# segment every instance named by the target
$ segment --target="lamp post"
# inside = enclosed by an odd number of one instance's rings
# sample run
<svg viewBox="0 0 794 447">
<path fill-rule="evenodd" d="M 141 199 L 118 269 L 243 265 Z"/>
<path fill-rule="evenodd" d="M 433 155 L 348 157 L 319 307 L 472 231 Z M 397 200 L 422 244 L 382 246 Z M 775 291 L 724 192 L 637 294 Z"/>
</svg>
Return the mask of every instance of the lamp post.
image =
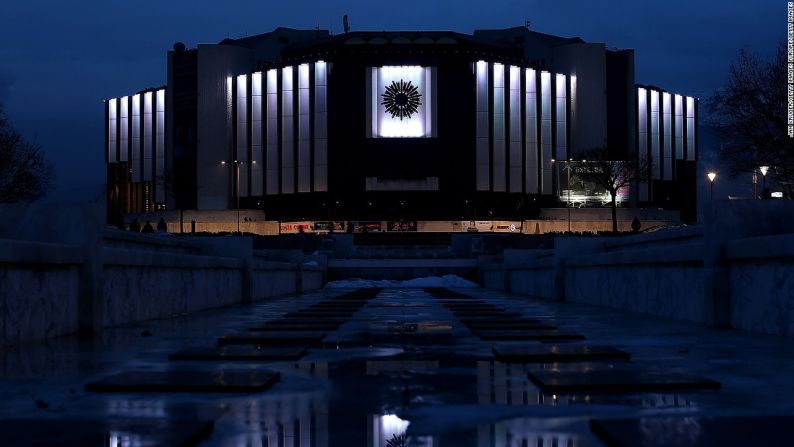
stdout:
<svg viewBox="0 0 794 447">
<path fill-rule="evenodd" d="M 765 182 L 766 175 L 769 169 L 769 166 L 760 166 L 759 169 L 762 175 L 762 190 L 761 195 L 762 193 L 762 199 L 766 189 Z"/>
<path fill-rule="evenodd" d="M 232 162 L 234 165 L 235 169 L 234 173 L 235 177 L 235 197 L 236 201 L 237 221 L 237 233 L 240 234 L 240 166 L 249 163 L 245 161 L 233 160 Z M 228 163 L 225 161 L 221 161 L 221 165 L 225 165 Z M 256 161 L 253 161 L 251 163 L 255 165 Z"/>
<path fill-rule="evenodd" d="M 570 166 L 571 161 L 569 158 L 566 162 L 567 174 L 567 191 L 568 199 L 567 203 L 568 207 L 568 233 L 571 233 L 571 206 L 572 208 L 571 199 L 571 164 Z"/>
<path fill-rule="evenodd" d="M 713 187 L 714 181 L 717 175 L 715 172 L 708 172 L 707 176 L 710 182 L 710 200 L 713 200 Z"/>
</svg>

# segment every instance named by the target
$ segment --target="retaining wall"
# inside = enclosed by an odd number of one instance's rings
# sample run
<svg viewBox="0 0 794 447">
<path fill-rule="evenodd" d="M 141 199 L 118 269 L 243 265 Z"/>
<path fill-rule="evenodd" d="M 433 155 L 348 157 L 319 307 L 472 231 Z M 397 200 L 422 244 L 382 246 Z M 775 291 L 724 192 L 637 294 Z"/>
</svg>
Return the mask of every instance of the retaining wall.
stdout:
<svg viewBox="0 0 794 447">
<path fill-rule="evenodd" d="M 250 237 L 182 238 L 166 235 L 144 235 L 103 228 L 101 210 L 85 206 L 66 207 L 36 204 L 25 206 L 0 206 L 1 223 L 0 230 L 0 346 L 81 332 L 90 333 L 109 327 L 155 318 L 166 318 L 206 309 L 261 300 L 276 296 L 320 288 L 325 284 L 325 264 L 320 257 L 290 258 L 290 262 L 271 261 L 254 251 Z"/>
<path fill-rule="evenodd" d="M 480 272 L 483 286 L 550 300 L 577 302 L 604 306 L 636 313 L 772 334 L 794 336 L 794 236 L 790 222 L 794 221 L 794 204 L 782 201 L 749 201 L 715 203 L 704 212 L 706 219 L 701 225 L 668 229 L 634 236 L 610 238 L 556 237 L 554 250 L 505 250 L 502 260 L 481 265 Z"/>
</svg>

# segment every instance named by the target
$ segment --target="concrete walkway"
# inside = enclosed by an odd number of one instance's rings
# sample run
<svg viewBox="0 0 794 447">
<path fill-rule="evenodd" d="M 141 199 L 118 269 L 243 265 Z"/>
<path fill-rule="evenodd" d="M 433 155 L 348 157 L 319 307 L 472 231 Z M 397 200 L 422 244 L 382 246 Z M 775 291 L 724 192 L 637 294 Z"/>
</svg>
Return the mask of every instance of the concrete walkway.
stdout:
<svg viewBox="0 0 794 447">
<path fill-rule="evenodd" d="M 168 355 L 187 346 L 215 346 L 218 336 L 241 332 L 286 313 L 341 295 L 345 290 L 326 289 L 264 303 L 202 312 L 196 315 L 107 330 L 91 342 L 65 337 L 0 351 L 0 418 L 48 420 L 131 419 L 214 420 L 213 432 L 198 443 L 202 446 L 495 446 L 605 446 L 590 430 L 591 418 L 630 418 L 654 415 L 705 416 L 794 414 L 794 344 L 790 339 L 708 329 L 689 324 L 635 316 L 583 305 L 549 303 L 481 289 L 458 289 L 468 296 L 587 337 L 567 344 L 610 345 L 631 353 L 633 368 L 690 372 L 722 383 L 720 390 L 545 394 L 529 379 L 529 371 L 577 371 L 626 367 L 626 361 L 584 361 L 561 364 L 508 364 L 495 361 L 491 347 L 544 346 L 535 341 L 485 341 L 473 335 L 441 300 L 420 289 L 385 289 L 299 360 L 278 362 L 168 361 Z M 84 391 L 85 384 L 121 371 L 221 371 L 225 368 L 266 369 L 280 373 L 280 381 L 262 393 L 100 393 Z M 154 433 L 127 432 L 128 445 L 160 438 Z"/>
</svg>

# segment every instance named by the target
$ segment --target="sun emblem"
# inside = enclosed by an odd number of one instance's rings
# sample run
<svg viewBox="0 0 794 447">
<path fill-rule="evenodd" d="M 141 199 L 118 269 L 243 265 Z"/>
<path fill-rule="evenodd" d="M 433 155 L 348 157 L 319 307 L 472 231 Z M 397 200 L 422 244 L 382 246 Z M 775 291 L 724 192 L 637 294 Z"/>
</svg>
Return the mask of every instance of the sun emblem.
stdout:
<svg viewBox="0 0 794 447">
<path fill-rule="evenodd" d="M 402 80 L 398 81 L 392 81 L 391 85 L 387 86 L 382 96 L 383 100 L 381 104 L 385 106 L 387 112 L 390 113 L 392 118 L 399 117 L 401 120 L 405 118 L 410 118 L 412 114 L 416 113 L 421 103 L 421 95 L 416 87 L 409 81 Z"/>
</svg>

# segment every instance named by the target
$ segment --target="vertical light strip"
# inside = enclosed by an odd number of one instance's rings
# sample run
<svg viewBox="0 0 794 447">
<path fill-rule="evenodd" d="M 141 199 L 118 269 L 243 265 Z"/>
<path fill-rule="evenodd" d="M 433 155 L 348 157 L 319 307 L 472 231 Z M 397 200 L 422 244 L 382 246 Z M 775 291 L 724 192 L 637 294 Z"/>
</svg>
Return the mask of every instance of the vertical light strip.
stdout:
<svg viewBox="0 0 794 447">
<path fill-rule="evenodd" d="M 251 178 L 250 183 L 251 191 L 251 195 L 257 197 L 263 195 L 263 119 L 262 113 L 263 107 L 263 87 L 262 72 L 256 72 L 251 75 L 251 162 Z"/>
<path fill-rule="evenodd" d="M 686 159 L 691 161 L 696 160 L 696 151 L 695 134 L 696 130 L 695 125 L 695 101 L 693 97 L 686 97 L 686 138 L 687 142 L 686 147 Z"/>
<path fill-rule="evenodd" d="M 676 160 L 682 160 L 685 158 L 684 149 L 684 143 L 683 136 L 684 132 L 683 109 L 684 109 L 682 96 L 678 94 L 674 95 L 675 121 L 674 129 L 675 139 L 675 156 Z"/>
<path fill-rule="evenodd" d="M 150 91 L 143 94 L 143 177 L 143 181 L 149 182 L 153 181 L 153 169 L 154 159 L 153 148 L 154 144 L 153 119 L 153 93 Z"/>
<path fill-rule="evenodd" d="M 556 74 L 555 97 L 555 117 L 556 147 L 555 153 L 558 158 L 563 159 L 570 158 L 568 152 L 567 129 L 567 84 L 566 75 L 562 74 Z"/>
<path fill-rule="evenodd" d="M 553 194 L 552 183 L 552 161 L 553 157 L 552 134 L 553 130 L 552 125 L 551 110 L 552 106 L 551 83 L 551 73 L 544 71 L 541 74 L 541 93 L 540 97 L 541 101 L 541 151 L 542 183 L 541 193 L 546 194 Z"/>
<path fill-rule="evenodd" d="M 238 75 L 236 81 L 236 141 L 235 160 L 241 164 L 236 172 L 239 173 L 239 193 L 240 197 L 248 197 L 248 184 L 249 186 L 248 165 L 249 160 L 248 153 L 248 102 L 247 75 Z M 238 185 L 234 185 L 235 189 Z"/>
<path fill-rule="evenodd" d="M 281 117 L 282 121 L 281 125 L 282 129 L 281 150 L 281 193 L 295 193 L 294 182 L 294 126 L 293 121 L 294 117 L 293 70 L 292 66 L 282 67 L 282 89 L 281 93 L 282 97 Z"/>
<path fill-rule="evenodd" d="M 298 166 L 298 192 L 311 192 L 311 132 L 310 125 L 311 121 L 310 108 L 310 74 L 309 65 L 304 63 L 298 66 L 298 158 L 297 162 Z"/>
<path fill-rule="evenodd" d="M 141 131 L 140 108 L 140 96 L 136 94 L 130 98 L 130 114 L 131 138 L 129 146 L 131 153 L 130 157 L 132 164 L 132 181 L 139 182 L 143 180 L 142 164 Z"/>
<path fill-rule="evenodd" d="M 525 127 L 526 131 L 525 144 L 525 165 L 526 169 L 525 176 L 526 182 L 525 189 L 526 193 L 533 194 L 538 194 L 538 177 L 539 179 L 537 124 L 537 92 L 536 71 L 533 69 L 526 69 L 525 74 L 526 81 L 525 86 L 526 91 L 525 96 Z"/>
<path fill-rule="evenodd" d="M 489 81 L 489 64 L 483 60 L 476 63 L 476 175 L 476 189 L 479 191 L 487 191 L 490 187 L 490 162 L 489 155 L 490 147 L 488 93 Z"/>
<path fill-rule="evenodd" d="M 506 158 L 505 111 L 505 74 L 504 65 L 499 63 L 494 63 L 493 68 L 493 162 L 492 170 L 493 182 L 493 191 L 498 192 L 506 192 L 507 161 Z"/>
<path fill-rule="evenodd" d="M 108 128 L 108 163 L 114 163 L 119 161 L 117 155 L 117 127 L 118 123 L 117 116 L 117 99 L 113 98 L 108 101 L 108 120 L 107 124 Z"/>
<path fill-rule="evenodd" d="M 327 169 L 328 165 L 327 152 L 327 65 L 325 61 L 319 61 L 315 63 L 314 118 L 314 191 L 323 192 L 327 191 Z"/>
<path fill-rule="evenodd" d="M 663 146 L 663 170 L 662 174 L 664 180 L 673 180 L 673 174 L 672 133 L 672 114 L 671 95 L 667 92 L 662 92 L 662 124 Z"/>
<path fill-rule="evenodd" d="M 265 177 L 267 194 L 279 194 L 279 175 L 280 171 L 279 162 L 279 152 L 278 126 L 279 122 L 278 109 L 278 73 L 276 69 L 267 70 L 266 79 L 266 92 L 267 96 L 266 103 L 266 173 Z"/>
<path fill-rule="evenodd" d="M 155 195 L 155 201 L 160 204 L 165 204 L 166 200 L 165 187 L 166 187 L 165 154 L 165 89 L 156 90 L 155 101 L 156 99 L 155 112 L 155 123 L 156 127 L 155 132 L 155 176 L 156 180 Z"/>
<path fill-rule="evenodd" d="M 576 75 L 569 75 L 570 95 L 568 102 L 569 110 L 569 122 L 567 123 L 569 130 L 568 134 L 569 138 L 568 145 L 570 154 L 574 154 L 577 149 L 576 143 L 577 127 L 577 79 Z"/>
<path fill-rule="evenodd" d="M 659 97 L 659 91 L 655 90 L 650 90 L 650 132 L 651 136 L 650 159 L 652 170 L 651 178 L 655 180 L 661 179 L 661 167 L 660 136 L 659 113 L 660 100 Z"/>
<path fill-rule="evenodd" d="M 437 137 L 436 109 L 435 109 L 437 100 L 436 67 L 424 67 L 423 72 L 425 91 L 424 97 L 425 101 L 424 108 L 425 112 L 424 116 L 425 120 L 425 135 L 431 137 Z"/>
<path fill-rule="evenodd" d="M 509 179 L 509 192 L 523 192 L 523 156 L 521 142 L 521 70 L 515 66 L 510 66 L 509 71 L 510 75 L 509 84 L 509 118 L 510 128 L 509 132 L 510 136 Z"/>
<path fill-rule="evenodd" d="M 648 124 L 647 115 L 648 111 L 647 96 L 647 91 L 643 88 L 638 88 L 637 93 L 638 146 L 638 159 L 641 166 L 646 165 L 648 158 Z M 649 185 L 647 180 L 639 183 L 639 201 L 648 201 L 649 193 L 648 189 Z"/>
<path fill-rule="evenodd" d="M 138 157 L 131 157 L 129 150 L 129 97 L 125 96 L 120 99 L 119 112 L 119 117 L 120 121 L 119 126 L 119 161 L 129 161 L 131 164 L 130 168 L 131 172 L 135 169 L 135 160 L 138 160 Z"/>
</svg>

